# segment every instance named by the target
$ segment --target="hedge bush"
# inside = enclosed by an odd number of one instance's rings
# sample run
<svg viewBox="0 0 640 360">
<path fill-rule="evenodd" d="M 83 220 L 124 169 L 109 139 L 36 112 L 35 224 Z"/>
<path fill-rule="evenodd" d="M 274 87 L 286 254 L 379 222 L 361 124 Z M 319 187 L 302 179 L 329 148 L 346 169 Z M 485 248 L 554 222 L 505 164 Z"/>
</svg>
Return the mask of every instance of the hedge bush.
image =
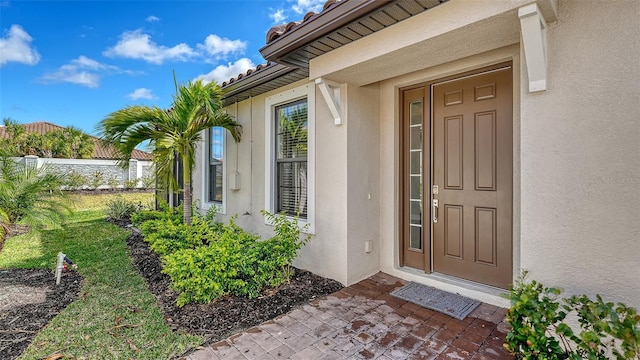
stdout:
<svg viewBox="0 0 640 360">
<path fill-rule="evenodd" d="M 164 211 L 143 211 L 133 216 L 133 223 L 139 225 L 152 250 L 161 256 L 163 263 L 163 272 L 169 275 L 172 281 L 172 285 L 180 294 L 177 300 L 177 306 L 183 306 L 192 302 L 206 303 L 226 294 L 231 294 L 240 296 L 257 297 L 265 287 L 278 287 L 290 279 L 292 272 L 291 265 L 301 247 L 311 239 L 309 235 L 301 237 L 301 230 L 298 226 L 297 219 L 292 220 L 283 215 L 276 215 L 266 212 L 262 213 L 274 226 L 275 235 L 267 240 L 261 240 L 258 235 L 245 231 L 236 224 L 234 216 L 227 224 L 212 221 L 215 216 L 215 211 L 209 211 L 205 217 L 195 216 L 191 225 L 184 225 L 180 216 L 165 208 Z"/>
<path fill-rule="evenodd" d="M 512 329 L 506 336 L 505 348 L 519 359 L 608 359 L 607 355 L 612 354 L 618 359 L 640 359 L 640 317 L 635 309 L 620 303 L 604 302 L 601 296 L 597 295 L 595 301 L 584 295 L 560 299 L 561 289 L 549 288 L 536 281 L 526 282 L 527 273 L 524 272 L 510 292 L 511 306 L 508 312 L 507 319 Z M 564 321 L 569 314 L 577 316 L 580 332 L 576 332 Z"/>
</svg>

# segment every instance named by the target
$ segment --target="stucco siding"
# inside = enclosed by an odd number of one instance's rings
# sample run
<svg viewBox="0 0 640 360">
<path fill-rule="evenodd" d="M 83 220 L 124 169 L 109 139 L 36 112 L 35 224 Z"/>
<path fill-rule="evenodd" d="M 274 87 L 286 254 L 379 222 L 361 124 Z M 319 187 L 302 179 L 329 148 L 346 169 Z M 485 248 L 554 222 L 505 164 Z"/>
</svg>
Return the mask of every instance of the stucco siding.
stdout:
<svg viewBox="0 0 640 360">
<path fill-rule="evenodd" d="M 637 60 L 640 53 L 640 24 L 637 17 L 640 12 L 640 3 L 636 1 L 561 1 L 559 11 L 559 21 L 548 27 L 548 91 L 532 94 L 522 87 L 522 267 L 531 271 L 531 276 L 549 285 L 562 287 L 569 293 L 601 294 L 610 301 L 623 301 L 635 307 L 640 307 L 640 148 L 640 64 Z M 526 71 L 521 81 L 526 82 Z"/>
<path fill-rule="evenodd" d="M 347 284 L 347 200 L 345 196 L 347 192 L 347 130 L 346 126 L 335 126 L 327 106 L 313 83 L 306 81 L 300 81 L 289 86 L 228 106 L 225 110 L 243 125 L 243 137 L 240 143 L 236 144 L 227 132 L 225 139 L 225 196 L 219 220 L 227 222 L 231 216 L 238 215 L 237 223 L 246 230 L 258 233 L 265 239 L 273 235 L 273 227 L 266 224 L 260 211 L 265 209 L 265 176 L 267 163 L 265 159 L 266 122 L 273 119 L 265 119 L 266 99 L 303 85 L 309 84 L 315 93 L 315 104 L 309 104 L 309 111 L 315 111 L 315 193 L 316 199 L 314 229 L 311 241 L 302 250 L 294 265 Z M 203 171 L 207 155 L 205 145 L 201 143 L 197 151 L 197 165 L 194 174 L 194 194 L 199 197 L 199 207 L 204 210 L 209 208 L 212 204 L 206 201 L 206 175 Z M 237 168 L 241 185 L 238 191 L 230 189 L 230 180 Z"/>
<path fill-rule="evenodd" d="M 378 272 L 380 268 L 380 185 L 379 174 L 380 162 L 378 149 L 380 148 L 379 105 L 379 89 L 377 84 L 365 87 L 349 86 L 347 90 L 348 106 L 347 126 L 348 136 L 348 148 L 347 152 L 348 160 L 347 226 L 348 266 L 348 283 L 352 284 Z M 370 253 L 365 251 L 367 240 L 371 243 Z"/>
</svg>

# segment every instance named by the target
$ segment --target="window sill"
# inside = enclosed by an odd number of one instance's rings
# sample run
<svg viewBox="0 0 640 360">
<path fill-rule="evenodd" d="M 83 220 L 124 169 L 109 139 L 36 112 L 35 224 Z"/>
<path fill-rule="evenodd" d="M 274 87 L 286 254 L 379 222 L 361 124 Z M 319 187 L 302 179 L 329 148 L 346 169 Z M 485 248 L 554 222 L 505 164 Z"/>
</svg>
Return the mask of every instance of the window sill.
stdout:
<svg viewBox="0 0 640 360">
<path fill-rule="evenodd" d="M 207 211 L 212 207 L 216 207 L 217 209 L 217 213 L 222 215 L 226 215 L 226 210 L 222 203 L 212 202 L 203 202 L 201 208 L 203 210 Z"/>
<path fill-rule="evenodd" d="M 313 222 L 307 219 L 298 219 L 297 222 L 298 227 L 301 231 L 302 233 L 311 235 L 315 235 L 315 228 Z M 264 223 L 269 226 L 274 226 L 274 224 L 266 217 L 264 217 Z M 296 218 L 291 216 L 286 216 L 287 220 L 291 221 L 295 221 Z"/>
</svg>

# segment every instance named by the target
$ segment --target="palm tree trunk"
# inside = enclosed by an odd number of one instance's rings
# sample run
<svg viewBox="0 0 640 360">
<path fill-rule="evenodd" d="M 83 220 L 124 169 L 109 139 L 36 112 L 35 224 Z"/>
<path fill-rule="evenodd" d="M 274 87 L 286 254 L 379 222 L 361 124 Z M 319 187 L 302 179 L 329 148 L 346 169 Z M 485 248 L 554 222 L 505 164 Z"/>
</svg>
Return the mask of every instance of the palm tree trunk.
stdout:
<svg viewBox="0 0 640 360">
<path fill-rule="evenodd" d="M 190 225 L 191 221 L 192 209 L 192 197 L 191 190 L 190 177 L 191 167 L 188 163 L 188 158 L 186 154 L 183 154 L 182 158 L 183 164 L 183 192 L 184 196 L 183 203 L 183 221 L 185 225 Z"/>
</svg>

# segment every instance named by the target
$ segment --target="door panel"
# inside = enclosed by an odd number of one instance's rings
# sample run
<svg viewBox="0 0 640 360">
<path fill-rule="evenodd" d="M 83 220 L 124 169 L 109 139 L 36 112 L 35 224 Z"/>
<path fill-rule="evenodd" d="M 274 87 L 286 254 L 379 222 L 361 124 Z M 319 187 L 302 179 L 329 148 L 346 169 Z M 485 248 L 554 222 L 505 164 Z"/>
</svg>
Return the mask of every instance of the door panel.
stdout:
<svg viewBox="0 0 640 360">
<path fill-rule="evenodd" d="M 439 193 L 431 196 L 438 201 L 440 212 L 438 220 L 433 222 L 433 270 L 442 273 L 506 289 L 512 281 L 512 79 L 512 73 L 510 67 L 430 86 L 433 98 L 432 106 L 433 148 L 432 164 L 433 168 L 433 184 L 439 186 Z"/>
<path fill-rule="evenodd" d="M 429 159 L 429 125 L 425 126 L 425 106 L 425 96 L 426 86 L 415 89 L 407 90 L 402 93 L 402 122 L 401 127 L 402 131 L 400 151 L 402 155 L 401 168 L 401 191 L 402 205 L 400 215 L 401 232 L 400 230 L 401 248 L 400 265 L 428 271 L 430 266 L 430 225 L 428 221 L 428 205 L 425 209 L 425 179 L 430 179 L 429 167 L 425 165 L 425 159 Z M 426 202 L 430 201 L 427 195 Z"/>
</svg>

